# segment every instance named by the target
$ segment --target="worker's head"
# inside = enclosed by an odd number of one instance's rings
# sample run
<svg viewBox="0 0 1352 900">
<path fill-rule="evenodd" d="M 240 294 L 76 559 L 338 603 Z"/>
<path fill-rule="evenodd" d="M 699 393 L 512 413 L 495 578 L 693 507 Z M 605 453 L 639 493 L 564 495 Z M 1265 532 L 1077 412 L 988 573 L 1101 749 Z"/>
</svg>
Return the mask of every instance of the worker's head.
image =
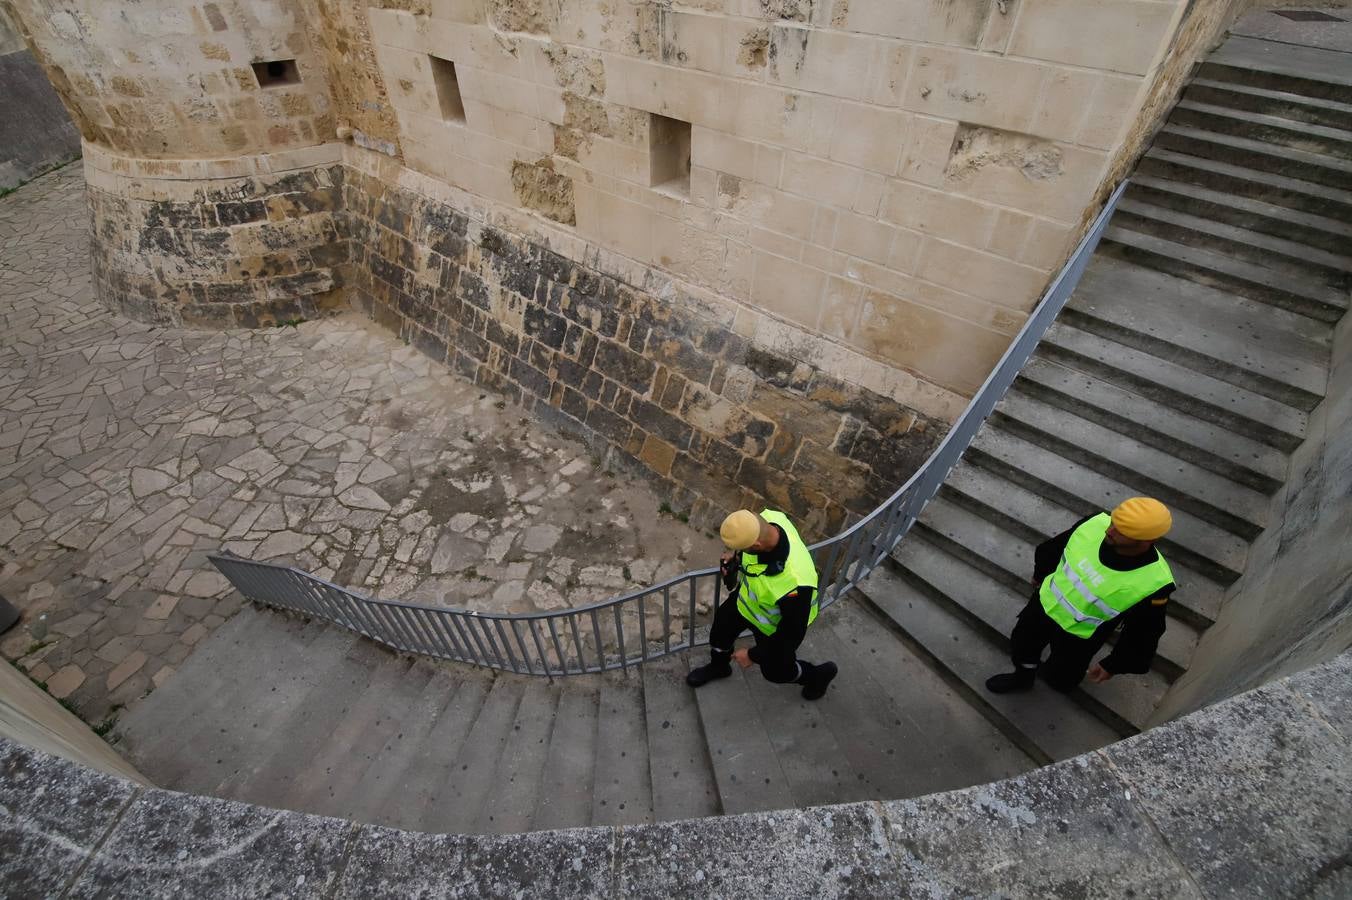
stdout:
<svg viewBox="0 0 1352 900">
<path fill-rule="evenodd" d="M 1104 538 L 1117 550 L 1126 555 L 1143 553 L 1168 533 L 1172 525 L 1172 517 L 1167 507 L 1156 499 L 1144 497 L 1133 497 L 1119 504 L 1111 514 L 1111 524 Z"/>
<path fill-rule="evenodd" d="M 726 547 L 731 550 L 759 553 L 770 548 L 774 538 L 773 527 L 758 515 L 750 510 L 742 509 L 727 515 L 720 528 L 720 535 Z"/>
</svg>

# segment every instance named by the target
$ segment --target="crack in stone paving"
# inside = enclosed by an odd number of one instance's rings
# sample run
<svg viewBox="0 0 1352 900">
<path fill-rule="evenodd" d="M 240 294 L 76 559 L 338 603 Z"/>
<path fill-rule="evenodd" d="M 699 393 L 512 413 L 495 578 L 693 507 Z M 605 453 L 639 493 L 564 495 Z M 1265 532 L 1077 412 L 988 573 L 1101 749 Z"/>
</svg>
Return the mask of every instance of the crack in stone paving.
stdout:
<svg viewBox="0 0 1352 900">
<path fill-rule="evenodd" d="M 603 471 L 585 445 L 545 428 L 493 393 L 453 375 L 356 314 L 258 331 L 204 332 L 140 325 L 105 310 L 93 296 L 83 175 L 77 164 L 33 182 L 0 202 L 0 594 L 21 609 L 24 621 L 0 639 L 0 651 L 95 723 L 162 684 L 202 640 L 240 608 L 242 601 L 205 558 L 221 547 L 253 559 L 291 562 L 321 577 L 386 598 L 498 611 L 550 610 L 600 600 L 716 561 L 717 540 L 659 512 L 660 499 L 644 481 Z M 660 636 L 660 619 L 644 623 L 650 637 Z"/>
</svg>

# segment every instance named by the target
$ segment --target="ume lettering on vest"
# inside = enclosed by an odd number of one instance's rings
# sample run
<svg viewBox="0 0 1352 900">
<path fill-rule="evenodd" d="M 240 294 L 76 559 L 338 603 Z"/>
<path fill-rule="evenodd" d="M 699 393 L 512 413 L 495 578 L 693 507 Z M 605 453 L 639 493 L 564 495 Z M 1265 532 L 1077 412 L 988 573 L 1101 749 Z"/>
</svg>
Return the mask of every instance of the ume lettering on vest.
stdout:
<svg viewBox="0 0 1352 900">
<path fill-rule="evenodd" d="M 1078 562 L 1077 567 L 1086 578 L 1096 587 L 1103 583 L 1104 577 L 1086 560 L 1083 559 Z"/>
</svg>

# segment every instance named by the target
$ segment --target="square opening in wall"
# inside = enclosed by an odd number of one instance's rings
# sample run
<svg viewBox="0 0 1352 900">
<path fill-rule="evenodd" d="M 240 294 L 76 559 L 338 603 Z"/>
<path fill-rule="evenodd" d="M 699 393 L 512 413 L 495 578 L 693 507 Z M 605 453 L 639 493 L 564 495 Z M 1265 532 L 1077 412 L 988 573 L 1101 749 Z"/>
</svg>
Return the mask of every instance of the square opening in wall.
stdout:
<svg viewBox="0 0 1352 900">
<path fill-rule="evenodd" d="M 294 59 L 285 59 L 259 62 L 252 63 L 253 71 L 261 88 L 284 87 L 301 83 L 301 79 Z"/>
<path fill-rule="evenodd" d="M 649 132 L 650 170 L 649 186 L 684 197 L 689 197 L 691 164 L 691 127 L 690 123 L 650 113 Z"/>
<path fill-rule="evenodd" d="M 466 119 L 456 72 L 455 65 L 452 61 L 430 55 L 434 83 L 442 117 L 445 121 L 462 122 Z"/>
</svg>

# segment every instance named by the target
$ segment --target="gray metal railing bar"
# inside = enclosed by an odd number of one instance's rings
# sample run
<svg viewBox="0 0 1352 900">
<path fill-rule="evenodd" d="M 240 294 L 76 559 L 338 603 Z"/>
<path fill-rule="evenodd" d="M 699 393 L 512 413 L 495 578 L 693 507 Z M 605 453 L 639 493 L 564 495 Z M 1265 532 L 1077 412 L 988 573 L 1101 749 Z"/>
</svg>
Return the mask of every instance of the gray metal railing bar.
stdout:
<svg viewBox="0 0 1352 900">
<path fill-rule="evenodd" d="M 568 675 L 568 660 L 563 650 L 556 626 L 556 617 L 551 616 L 545 620 L 548 626 L 552 643 L 559 662 L 562 675 Z"/>
<path fill-rule="evenodd" d="M 717 568 L 695 570 L 616 597 L 555 613 L 495 613 L 427 606 L 404 601 L 374 599 L 286 565 L 248 560 L 224 551 L 208 558 L 244 596 L 254 601 L 329 620 L 396 649 L 461 660 L 488 667 L 535 674 L 531 652 L 519 629 L 529 628 L 542 675 L 568 675 L 575 660 L 577 673 L 623 668 L 707 642 L 707 629 L 696 624 L 701 579 L 710 579 L 713 610 L 720 604 L 722 587 Z M 820 605 L 825 608 L 858 584 L 891 554 L 941 487 L 985 421 L 1003 397 L 1078 283 L 1128 184 L 1120 184 L 1007 349 L 930 457 L 887 500 L 836 535 L 810 546 L 821 573 Z M 689 589 L 689 610 L 682 641 L 672 644 L 672 588 Z M 650 643 L 647 632 L 647 599 L 661 593 L 663 637 Z M 600 626 L 600 613 L 612 609 L 618 655 L 610 660 Z M 624 610 L 638 613 L 638 648 L 632 659 L 625 648 Z M 580 618 L 590 616 L 597 665 L 589 665 Z M 547 621 L 558 664 L 551 667 L 539 629 L 539 621 Z M 566 618 L 575 645 L 572 655 L 565 651 L 556 626 L 559 618 Z M 505 631 L 510 628 L 522 657 L 519 663 Z"/>
<path fill-rule="evenodd" d="M 493 618 L 488 620 L 492 623 L 497 634 L 501 641 L 501 646 L 511 666 L 513 672 L 520 673 L 520 667 L 506 635 L 503 625 L 503 620 L 499 618 Z"/>
</svg>

